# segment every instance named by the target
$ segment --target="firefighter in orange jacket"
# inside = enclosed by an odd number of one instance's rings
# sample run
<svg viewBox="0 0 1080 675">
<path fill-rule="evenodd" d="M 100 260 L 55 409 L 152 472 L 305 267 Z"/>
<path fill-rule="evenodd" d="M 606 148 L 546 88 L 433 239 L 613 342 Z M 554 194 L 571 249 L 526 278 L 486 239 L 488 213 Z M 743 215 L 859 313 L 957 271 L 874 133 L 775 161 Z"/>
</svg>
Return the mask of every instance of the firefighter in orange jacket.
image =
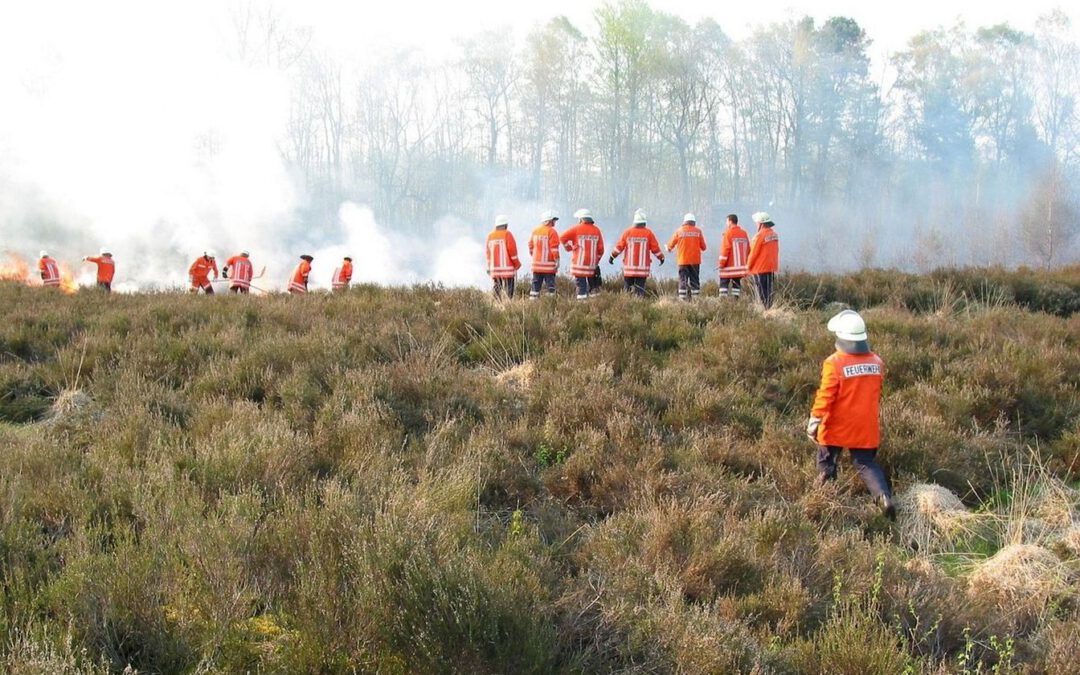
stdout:
<svg viewBox="0 0 1080 675">
<path fill-rule="evenodd" d="M 253 276 L 253 267 L 249 257 L 249 252 L 245 250 L 238 255 L 230 257 L 222 269 L 222 277 L 230 279 L 229 292 L 236 294 L 248 294 Z"/>
<path fill-rule="evenodd" d="M 312 256 L 305 254 L 300 256 L 301 261 L 293 271 L 288 288 L 288 292 L 292 294 L 306 294 L 308 291 L 308 284 L 310 273 L 312 269 L 311 262 L 314 260 Z"/>
<path fill-rule="evenodd" d="M 340 267 L 336 269 L 332 278 L 332 287 L 335 292 L 342 292 L 348 289 L 353 275 L 353 262 L 351 256 L 345 256 Z"/>
<path fill-rule="evenodd" d="M 578 300 L 586 299 L 600 290 L 597 281 L 599 265 L 604 249 L 603 234 L 595 224 L 591 212 L 587 209 L 579 209 L 573 216 L 578 219 L 578 223 L 564 232 L 560 237 L 560 242 L 566 250 L 572 253 L 570 274 L 574 277 Z"/>
<path fill-rule="evenodd" d="M 687 300 L 691 297 L 700 295 L 700 275 L 701 253 L 706 250 L 706 242 L 703 232 L 696 224 L 696 216 L 692 213 L 686 213 L 684 217 L 682 226 L 677 229 L 667 245 L 667 251 L 677 250 L 677 262 L 679 278 L 678 295 L 680 300 Z"/>
<path fill-rule="evenodd" d="M 778 270 L 779 250 L 779 238 L 774 229 L 774 225 L 768 213 L 763 212 L 753 214 L 753 219 L 758 225 L 758 231 L 751 243 L 748 261 L 748 272 L 753 278 L 756 292 L 765 309 L 769 309 L 772 305 L 772 299 L 775 274 Z"/>
<path fill-rule="evenodd" d="M 209 251 L 205 251 L 203 255 L 196 259 L 189 268 L 189 276 L 191 285 L 190 292 L 198 294 L 201 291 L 207 294 L 214 294 L 213 288 L 210 277 L 211 272 L 215 281 L 219 274 L 214 254 Z"/>
<path fill-rule="evenodd" d="M 662 266 L 665 259 L 655 235 L 647 226 L 647 218 L 645 213 L 640 209 L 635 212 L 632 226 L 623 232 L 609 258 L 609 264 L 614 264 L 614 260 L 626 251 L 623 260 L 624 290 L 631 291 L 639 297 L 644 297 L 647 279 L 651 270 L 652 256 L 656 256 Z"/>
<path fill-rule="evenodd" d="M 115 264 L 111 253 L 105 248 L 101 248 L 98 256 L 85 256 L 82 261 L 92 263 L 97 266 L 96 279 L 97 287 L 107 292 L 111 292 L 111 285 L 114 279 L 115 273 Z"/>
<path fill-rule="evenodd" d="M 837 475 L 837 459 L 842 449 L 847 448 L 858 473 L 887 517 L 895 520 L 895 509 L 889 483 L 875 456 L 880 443 L 880 398 L 884 374 L 884 362 L 870 350 L 865 322 L 856 311 L 844 310 L 830 319 L 827 328 L 836 335 L 836 351 L 823 363 L 821 379 L 806 428 L 807 435 L 818 446 L 817 463 L 820 482 L 835 480 Z"/>
<path fill-rule="evenodd" d="M 748 273 L 748 261 L 750 242 L 748 235 L 738 224 L 738 216 L 730 213 L 727 217 L 727 226 L 723 234 L 718 264 L 720 283 L 720 296 L 740 299 L 742 280 Z"/>
<path fill-rule="evenodd" d="M 550 297 L 556 293 L 556 276 L 560 262 L 559 235 L 555 228 L 556 221 L 560 218 L 552 211 L 547 211 L 541 215 L 541 223 L 532 233 L 528 243 L 528 248 L 532 261 L 531 271 L 532 275 L 530 298 L 534 300 L 539 298 L 543 289 Z"/>
<path fill-rule="evenodd" d="M 38 266 L 40 277 L 45 287 L 59 287 L 61 284 L 61 275 L 57 261 L 49 255 L 47 251 L 41 250 L 39 256 Z"/>
<path fill-rule="evenodd" d="M 495 229 L 488 235 L 486 243 L 486 258 L 488 273 L 493 281 L 493 292 L 496 298 L 503 296 L 513 299 L 517 270 L 521 267 L 515 238 L 508 229 L 508 215 L 498 215 L 495 220 Z"/>
</svg>

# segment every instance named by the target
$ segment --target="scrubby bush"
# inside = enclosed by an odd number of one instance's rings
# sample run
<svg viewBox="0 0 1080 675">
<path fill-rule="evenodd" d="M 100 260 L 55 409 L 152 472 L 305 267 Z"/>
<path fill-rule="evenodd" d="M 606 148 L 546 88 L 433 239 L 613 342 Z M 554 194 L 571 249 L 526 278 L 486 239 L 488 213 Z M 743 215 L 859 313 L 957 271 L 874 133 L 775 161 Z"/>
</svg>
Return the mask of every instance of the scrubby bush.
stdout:
<svg viewBox="0 0 1080 675">
<path fill-rule="evenodd" d="M 1022 668 L 1064 671 L 1074 666 L 1077 502 L 1080 338 L 1075 271 L 946 270 L 922 277 L 877 270 L 846 277 L 797 274 L 781 278 L 779 310 L 763 314 L 749 302 L 645 300 L 608 293 L 592 301 L 493 302 L 481 291 L 363 286 L 339 295 L 235 297 L 61 295 L 0 283 L 7 319 L 0 329 L 0 661 L 15 672 L 429 672 L 938 672 Z M 863 310 L 887 369 L 882 456 L 899 494 L 930 482 L 963 502 L 963 527 L 905 519 L 895 528 L 880 516 L 846 462 L 838 484 L 815 488 L 814 449 L 801 433 L 824 357 L 834 348 L 823 322 L 842 304 Z M 974 595 L 969 580 L 986 560 L 1008 545 L 1039 545 L 1041 561 L 1063 580 L 1019 618 L 1000 596 Z"/>
</svg>

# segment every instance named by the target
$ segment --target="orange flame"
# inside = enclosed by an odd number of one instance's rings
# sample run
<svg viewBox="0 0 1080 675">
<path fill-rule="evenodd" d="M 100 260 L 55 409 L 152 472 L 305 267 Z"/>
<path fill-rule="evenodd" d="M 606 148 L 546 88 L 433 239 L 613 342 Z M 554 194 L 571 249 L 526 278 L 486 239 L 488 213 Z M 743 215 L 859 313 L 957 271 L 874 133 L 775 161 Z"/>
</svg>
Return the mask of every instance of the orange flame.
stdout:
<svg viewBox="0 0 1080 675">
<path fill-rule="evenodd" d="M 26 261 L 11 253 L 5 253 L 2 259 L 0 259 L 0 281 L 15 281 L 29 284 L 29 266 Z"/>
<path fill-rule="evenodd" d="M 0 281 L 10 281 L 22 283 L 28 286 L 38 286 L 42 285 L 36 274 L 32 275 L 30 263 L 14 253 L 5 252 L 0 260 Z M 78 292 L 78 286 L 69 266 L 64 263 L 58 263 L 61 278 L 59 288 L 64 293 L 70 295 Z"/>
</svg>

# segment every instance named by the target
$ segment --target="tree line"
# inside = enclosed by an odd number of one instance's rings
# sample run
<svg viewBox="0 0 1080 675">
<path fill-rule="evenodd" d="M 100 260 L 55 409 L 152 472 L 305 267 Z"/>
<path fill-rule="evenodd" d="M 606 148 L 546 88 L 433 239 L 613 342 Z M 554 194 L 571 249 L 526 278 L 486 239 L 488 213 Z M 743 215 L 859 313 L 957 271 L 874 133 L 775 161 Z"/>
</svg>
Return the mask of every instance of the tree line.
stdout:
<svg viewBox="0 0 1080 675">
<path fill-rule="evenodd" d="M 1075 205 L 1080 149 L 1080 51 L 1066 14 L 1058 10 L 1039 19 L 1033 34 L 1003 24 L 973 29 L 960 24 L 920 32 L 878 69 L 871 62 L 871 37 L 853 18 L 795 19 L 758 26 L 745 39 L 733 39 L 714 18 L 692 23 L 638 0 L 623 0 L 598 6 L 591 25 L 579 26 L 556 16 L 516 42 L 507 31 L 484 32 L 459 40 L 455 53 L 440 57 L 406 48 L 361 66 L 323 48 L 310 30 L 290 24 L 273 6 L 251 3 L 233 6 L 237 58 L 289 72 L 292 84 L 291 112 L 280 142 L 281 154 L 310 196 L 300 220 L 315 229 L 332 227 L 338 207 L 345 199 L 370 204 L 380 222 L 423 235 L 445 213 L 485 223 L 509 202 L 552 206 L 565 212 L 587 205 L 601 221 L 624 221 L 639 205 L 672 220 L 688 208 L 720 227 L 724 214 L 767 208 L 795 237 L 803 263 L 848 266 L 897 265 L 920 270 L 944 264 L 1058 264 L 1072 257 L 1079 212 Z"/>
</svg>

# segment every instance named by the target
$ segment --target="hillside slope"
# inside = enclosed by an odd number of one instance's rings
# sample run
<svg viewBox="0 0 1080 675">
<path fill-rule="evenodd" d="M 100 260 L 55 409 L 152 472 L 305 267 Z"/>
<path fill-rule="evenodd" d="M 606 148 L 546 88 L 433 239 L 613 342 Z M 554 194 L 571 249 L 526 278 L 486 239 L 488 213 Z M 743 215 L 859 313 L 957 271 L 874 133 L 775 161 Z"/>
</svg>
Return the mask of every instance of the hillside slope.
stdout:
<svg viewBox="0 0 1080 675">
<path fill-rule="evenodd" d="M 1074 270 L 1049 274 L 968 271 L 923 278 L 873 273 L 870 287 L 853 278 L 798 275 L 784 279 L 785 307 L 764 316 L 747 302 L 636 300 L 611 293 L 584 304 L 565 300 L 495 304 L 479 291 L 359 287 L 344 295 L 235 297 L 61 295 L 0 283 L 0 450 L 0 621 L 4 669 L 18 672 L 109 671 L 131 666 L 145 672 L 802 672 L 879 673 L 1038 669 L 1076 673 L 1080 620 L 1074 591 L 1080 551 L 1080 389 L 1080 284 Z M 846 462 L 838 487 L 814 488 L 813 449 L 801 433 L 823 359 L 833 347 L 824 325 L 836 301 L 854 302 L 868 319 L 873 347 L 888 363 L 882 459 L 904 501 L 899 524 L 881 518 Z"/>
</svg>

